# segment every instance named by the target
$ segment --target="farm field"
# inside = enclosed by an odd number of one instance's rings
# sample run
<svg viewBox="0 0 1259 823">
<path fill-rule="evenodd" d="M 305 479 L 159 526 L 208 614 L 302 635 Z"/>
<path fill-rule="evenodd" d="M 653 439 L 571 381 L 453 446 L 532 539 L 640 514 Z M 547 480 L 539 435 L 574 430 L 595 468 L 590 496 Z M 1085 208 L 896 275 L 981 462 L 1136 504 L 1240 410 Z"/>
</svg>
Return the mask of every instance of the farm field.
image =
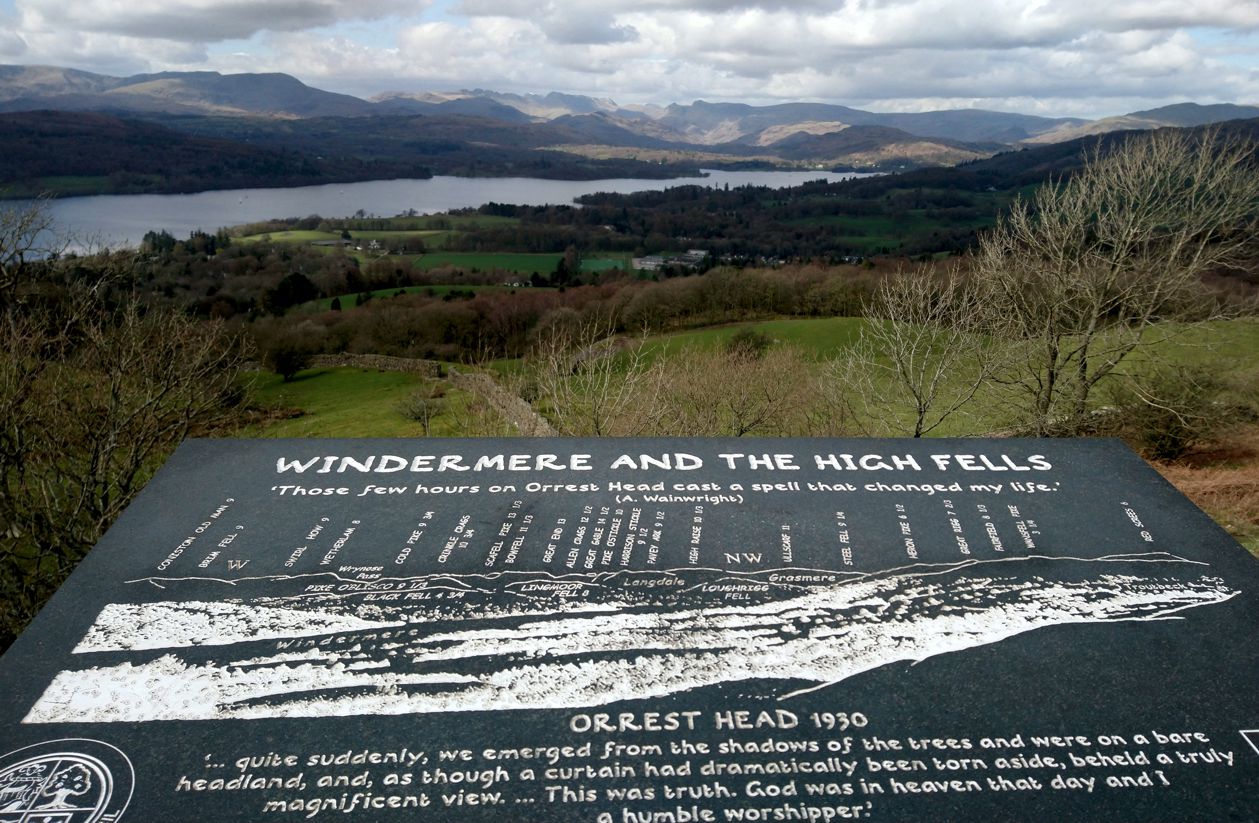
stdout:
<svg viewBox="0 0 1259 823">
<path fill-rule="evenodd" d="M 247 243 L 261 242 L 265 241 L 287 243 L 308 243 L 322 241 L 334 241 L 340 238 L 340 233 L 331 231 L 307 230 L 290 230 L 261 233 L 232 238 L 234 242 Z"/>
<path fill-rule="evenodd" d="M 558 253 L 513 253 L 509 252 L 495 253 L 444 251 L 433 251 L 414 258 L 415 265 L 426 270 L 449 266 L 467 270 L 492 271 L 499 270 L 527 275 L 535 273 L 546 276 L 554 272 L 563 255 Z M 582 271 L 594 272 L 617 268 L 628 268 L 629 255 L 612 257 L 588 257 L 582 259 Z"/>
<path fill-rule="evenodd" d="M 629 270 L 631 265 L 631 256 L 627 254 L 614 256 L 588 256 L 583 258 L 581 268 L 582 272 L 601 272 L 616 269 Z"/>
<path fill-rule="evenodd" d="M 509 226 L 519 223 L 519 218 L 474 214 L 436 214 L 410 217 L 340 219 L 323 223 L 325 229 L 294 229 L 256 232 L 232 237 L 235 242 L 248 243 L 261 241 L 303 243 L 339 240 L 343 226 L 354 240 L 387 240 L 419 237 L 431 246 L 440 247 L 448 237 L 467 231 Z"/>
</svg>

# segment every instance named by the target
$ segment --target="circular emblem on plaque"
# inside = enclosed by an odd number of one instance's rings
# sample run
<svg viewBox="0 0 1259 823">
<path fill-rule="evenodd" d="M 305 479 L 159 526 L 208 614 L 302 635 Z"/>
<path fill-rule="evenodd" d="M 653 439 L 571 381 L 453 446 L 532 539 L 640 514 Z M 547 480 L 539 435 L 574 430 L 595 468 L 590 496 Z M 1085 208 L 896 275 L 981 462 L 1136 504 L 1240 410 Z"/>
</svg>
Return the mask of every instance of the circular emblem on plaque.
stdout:
<svg viewBox="0 0 1259 823">
<path fill-rule="evenodd" d="M 33 745 L 0 755 L 0 823 L 113 823 L 120 820 L 131 798 L 135 773 L 128 758 L 113 745 L 90 739 L 63 739 Z"/>
</svg>

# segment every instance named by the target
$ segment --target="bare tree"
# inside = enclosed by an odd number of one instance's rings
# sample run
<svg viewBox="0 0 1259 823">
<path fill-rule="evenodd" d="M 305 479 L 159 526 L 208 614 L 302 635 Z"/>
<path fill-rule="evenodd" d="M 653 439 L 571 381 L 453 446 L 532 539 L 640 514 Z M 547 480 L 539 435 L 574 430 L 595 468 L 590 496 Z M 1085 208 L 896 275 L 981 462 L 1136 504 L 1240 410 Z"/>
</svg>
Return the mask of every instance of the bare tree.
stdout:
<svg viewBox="0 0 1259 823">
<path fill-rule="evenodd" d="M 799 435 L 812 428 L 808 415 L 815 401 L 815 383 L 809 363 L 797 350 L 784 346 L 773 346 L 763 353 L 737 349 L 718 350 L 695 347 L 685 349 L 676 355 L 656 362 L 648 373 L 653 407 L 642 412 L 652 434 L 694 436 Z"/>
<path fill-rule="evenodd" d="M 6 549 L 2 579 L 5 624 L 25 622 L 131 500 L 167 453 L 192 431 L 215 423 L 236 401 L 239 353 L 220 324 L 198 323 L 168 312 L 145 313 L 131 304 L 114 316 L 96 316 L 68 328 L 60 324 L 42 327 L 36 322 L 5 323 L 0 335 L 11 356 L 0 365 L 0 524 Z"/>
<path fill-rule="evenodd" d="M 1254 143 L 1210 131 L 1197 133 L 1170 129 L 1132 138 L 1108 154 L 1095 149 L 1081 170 L 1063 183 L 1042 185 L 1029 201 L 1017 200 L 1008 216 L 982 238 L 975 262 L 990 332 L 1020 352 L 1018 369 L 1006 375 L 1006 382 L 1020 390 L 1028 402 L 1031 427 L 1040 434 L 1064 423 L 1077 426 L 1088 414 L 1090 395 L 1100 382 L 1119 373 L 1119 365 L 1136 349 L 1148 350 L 1179 321 L 1207 316 L 1209 303 L 1200 279 L 1209 270 L 1235 263 L 1252 241 L 1259 201 L 1259 174 Z"/>
<path fill-rule="evenodd" d="M 536 354 L 536 399 L 561 433 L 603 436 L 785 436 L 812 433 L 833 434 L 846 428 L 844 415 L 829 415 L 835 406 L 824 404 L 814 366 L 795 348 L 776 345 L 764 349 L 738 345 L 721 349 L 693 346 L 649 361 L 643 339 L 627 344 L 603 335 L 608 326 L 595 322 L 574 326 L 564 322 L 551 328 Z"/>
<path fill-rule="evenodd" d="M 647 366 L 645 339 L 624 347 L 612 333 L 613 325 L 604 319 L 552 325 L 544 334 L 533 354 L 538 398 L 559 433 L 570 435 L 613 436 L 641 434 L 648 421 L 631 410 L 651 404 L 641 395 L 650 388 L 644 379 Z"/>
<path fill-rule="evenodd" d="M 404 417 L 420 424 L 425 437 L 430 436 L 430 430 L 435 418 L 443 411 L 445 403 L 444 398 L 433 386 L 427 389 L 416 390 L 398 403 L 398 410 Z"/>
<path fill-rule="evenodd" d="M 168 452 L 190 433 L 214 425 L 234 408 L 242 395 L 237 379 L 242 356 L 235 339 L 220 323 L 198 322 L 167 310 L 146 308 L 128 291 L 114 287 L 124 275 L 125 258 L 114 256 L 63 262 L 44 261 L 22 273 L 0 312 L 0 344 L 9 355 L 0 361 L 0 613 L 0 647 L 28 620 L 138 491 Z"/>
<path fill-rule="evenodd" d="M 913 437 L 925 436 L 965 408 L 994 373 L 996 359 L 979 332 L 980 291 L 954 267 L 940 274 L 932 270 L 900 271 L 883 282 L 865 313 L 868 320 L 856 344 L 829 368 L 836 381 L 850 385 L 851 404 L 868 431 L 882 433 L 901 432 L 906 408 L 912 421 L 908 428 Z"/>
<path fill-rule="evenodd" d="M 67 241 L 56 232 L 47 197 L 41 198 L 24 207 L 16 208 L 0 207 L 0 310 L 4 310 L 12 304 L 19 284 L 33 263 L 58 254 L 65 249 Z"/>
</svg>

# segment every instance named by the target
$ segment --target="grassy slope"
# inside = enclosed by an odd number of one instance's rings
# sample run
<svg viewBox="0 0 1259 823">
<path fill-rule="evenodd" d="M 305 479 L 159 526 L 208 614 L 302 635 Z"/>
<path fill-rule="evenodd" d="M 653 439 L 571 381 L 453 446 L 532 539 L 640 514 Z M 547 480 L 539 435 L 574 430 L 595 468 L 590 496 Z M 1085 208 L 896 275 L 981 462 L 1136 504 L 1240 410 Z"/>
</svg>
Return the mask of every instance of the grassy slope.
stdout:
<svg viewBox="0 0 1259 823">
<path fill-rule="evenodd" d="M 667 335 L 649 340 L 648 351 L 653 358 L 661 354 L 674 355 L 687 346 L 717 347 L 742 329 L 751 329 L 766 335 L 778 342 L 799 347 L 808 356 L 828 361 L 856 341 L 865 321 L 859 318 L 832 317 L 828 318 L 783 319 L 710 327 Z M 1170 362 L 1187 366 L 1220 364 L 1231 374 L 1259 373 L 1259 319 L 1250 318 L 1180 327 L 1165 333 L 1156 345 Z M 966 431 L 946 430 L 938 434 L 973 434 L 977 431 L 996 430 L 1007 422 L 993 417 L 985 425 L 983 418 L 969 420 Z M 1132 361 L 1135 367 L 1142 358 L 1139 352 Z M 984 408 L 982 393 L 976 406 Z"/>
<path fill-rule="evenodd" d="M 280 437 L 420 436 L 421 426 L 405 420 L 395 406 L 425 383 L 418 375 L 343 368 L 301 371 L 289 384 L 272 374 L 253 375 L 255 394 L 262 405 L 301 409 L 302 416 L 253 427 L 243 433 L 247 436 Z"/>
<path fill-rule="evenodd" d="M 674 355 L 687 346 L 712 348 L 724 345 L 727 340 L 741 330 L 750 329 L 768 336 L 775 341 L 799 347 L 811 355 L 820 358 L 833 358 L 843 349 L 855 342 L 865 321 L 859 318 L 834 317 L 828 318 L 782 319 L 708 327 L 655 338 L 648 343 L 654 357 L 660 354 Z"/>
<path fill-rule="evenodd" d="M 252 425 L 239 434 L 246 437 L 305 438 L 332 437 L 421 437 L 425 434 L 421 424 L 405 417 L 397 406 L 414 392 L 431 388 L 435 382 L 413 374 L 352 368 L 302 370 L 290 383 L 284 383 L 277 375 L 257 373 L 251 376 L 257 400 L 265 407 L 301 409 L 301 416 Z M 465 393 L 445 385 L 446 392 L 443 401 L 445 410 L 430 423 L 430 436 L 453 436 L 465 433 L 464 420 L 471 397 Z"/>
<path fill-rule="evenodd" d="M 267 233 L 250 235 L 234 238 L 232 242 L 241 243 L 250 243 L 263 241 L 293 243 L 304 243 L 318 241 L 329 241 L 339 239 L 340 234 L 335 232 L 312 230 L 286 230 Z"/>
<path fill-rule="evenodd" d="M 783 319 L 739 323 L 695 329 L 654 338 L 648 344 L 652 350 L 674 355 L 688 345 L 712 347 L 721 345 L 740 330 L 749 329 L 765 334 L 775 341 L 799 347 L 809 355 L 821 359 L 833 358 L 842 350 L 856 341 L 865 322 L 862 318 L 829 317 L 825 318 Z M 1224 359 L 1230 372 L 1244 372 L 1259 369 L 1259 319 L 1239 319 L 1178 328 L 1166 336 L 1166 340 L 1157 344 L 1172 362 L 1189 366 L 1217 363 Z"/>
</svg>

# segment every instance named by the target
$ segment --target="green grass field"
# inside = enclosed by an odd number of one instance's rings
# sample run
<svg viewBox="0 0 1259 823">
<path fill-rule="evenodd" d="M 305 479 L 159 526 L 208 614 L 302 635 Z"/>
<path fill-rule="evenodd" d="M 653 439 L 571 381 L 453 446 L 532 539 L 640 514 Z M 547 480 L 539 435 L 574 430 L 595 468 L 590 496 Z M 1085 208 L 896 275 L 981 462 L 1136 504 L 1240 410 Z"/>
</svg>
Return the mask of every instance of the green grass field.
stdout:
<svg viewBox="0 0 1259 823">
<path fill-rule="evenodd" d="M 440 382 L 445 393 L 441 400 L 441 411 L 430 421 L 429 436 L 449 436 L 466 435 L 471 423 L 493 426 L 498 418 L 483 408 L 479 400 L 441 381 L 435 381 L 412 374 L 343 367 L 301 371 L 292 381 L 285 383 L 276 375 L 258 372 L 249 375 L 254 397 L 263 408 L 300 409 L 303 415 L 250 426 L 238 434 L 245 437 L 290 438 L 333 437 L 424 437 L 423 425 L 406 417 L 398 407 L 414 392 L 431 390 L 435 383 Z"/>
<path fill-rule="evenodd" d="M 471 214 L 435 214 L 412 217 L 401 217 L 389 218 L 390 230 L 451 230 L 464 231 L 485 228 L 512 226 L 520 223 L 520 218 L 506 216 Z M 349 220 L 348 224 L 352 233 L 356 232 L 354 220 Z M 372 219 L 371 224 L 376 224 L 378 220 Z"/>
<path fill-rule="evenodd" d="M 671 354 L 688 345 L 712 347 L 721 345 L 740 330 L 749 329 L 765 334 L 774 340 L 797 346 L 820 358 L 829 358 L 856 341 L 866 321 L 862 318 L 830 317 L 826 318 L 790 318 L 723 325 L 685 331 L 653 338 L 648 344 Z M 1240 318 L 1178 328 L 1158 345 L 1164 355 L 1176 363 L 1195 365 L 1217 362 L 1226 357 L 1232 370 L 1245 370 L 1259 368 L 1259 318 Z"/>
<path fill-rule="evenodd" d="M 243 243 L 249 243 L 266 241 L 271 242 L 294 243 L 306 243 L 318 241 L 334 241 L 340 238 L 340 232 L 309 230 L 289 230 L 243 236 L 233 239 L 234 242 Z"/>
<path fill-rule="evenodd" d="M 441 247 L 449 236 L 469 230 L 509 226 L 519 223 L 519 218 L 484 215 L 461 215 L 436 214 L 410 217 L 348 219 L 336 221 L 331 224 L 347 227 L 353 239 L 394 239 L 419 236 L 431 247 Z M 266 239 L 276 242 L 289 242 L 298 243 L 339 239 L 342 233 L 339 228 L 333 231 L 303 230 L 286 230 L 246 235 L 234 238 L 238 242 L 256 242 Z M 64 181 L 63 185 L 87 187 L 100 184 L 107 178 L 49 178 Z M 373 228 L 360 228 L 366 224 Z"/>
<path fill-rule="evenodd" d="M 832 317 L 826 318 L 782 319 L 730 324 L 680 332 L 653 338 L 647 343 L 651 356 L 672 356 L 690 345 L 713 349 L 722 346 L 740 330 L 751 330 L 767 336 L 775 341 L 798 347 L 816 358 L 831 358 L 856 341 L 865 322 L 862 318 Z"/>
<path fill-rule="evenodd" d="M 594 273 L 618 269 L 629 270 L 631 255 L 618 255 L 620 256 L 596 257 L 583 257 L 581 261 L 581 271 Z"/>
<path fill-rule="evenodd" d="M 1218 363 L 1229 366 L 1229 370 L 1241 371 L 1259 368 L 1259 318 L 1239 318 L 1234 320 L 1218 321 L 1176 329 L 1161 346 L 1165 346 L 1167 356 L 1174 362 L 1186 365 L 1200 365 Z"/>
<path fill-rule="evenodd" d="M 250 377 L 256 398 L 261 405 L 301 409 L 303 416 L 273 422 L 244 432 L 245 436 L 286 437 L 419 436 L 422 427 L 402 417 L 395 406 L 407 396 L 425 385 L 425 381 L 417 375 L 349 368 L 307 370 L 299 373 L 292 381 L 285 383 L 276 374 L 254 373 Z"/>
<path fill-rule="evenodd" d="M 453 238 L 458 237 L 461 233 L 457 231 L 449 230 L 431 230 L 424 233 L 425 248 L 430 252 L 446 248 L 449 241 Z"/>
</svg>

